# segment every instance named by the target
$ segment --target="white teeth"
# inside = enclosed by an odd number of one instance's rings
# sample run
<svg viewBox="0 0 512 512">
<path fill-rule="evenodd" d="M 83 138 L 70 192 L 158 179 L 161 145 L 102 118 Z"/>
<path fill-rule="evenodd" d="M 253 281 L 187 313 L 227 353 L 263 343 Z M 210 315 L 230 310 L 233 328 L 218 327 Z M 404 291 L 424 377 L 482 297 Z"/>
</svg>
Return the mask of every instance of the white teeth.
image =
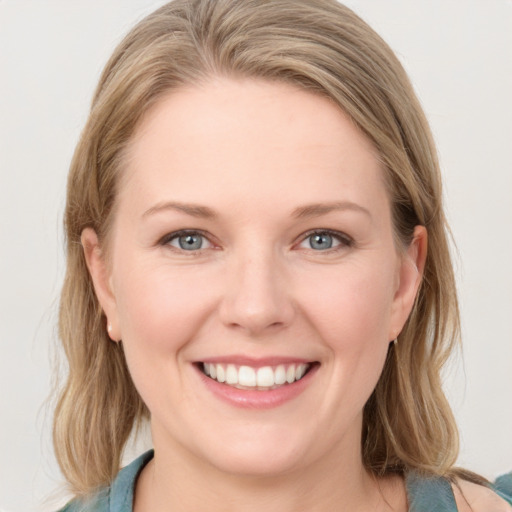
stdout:
<svg viewBox="0 0 512 512">
<path fill-rule="evenodd" d="M 217 366 L 216 364 L 217 380 L 222 383 L 226 381 L 226 376 L 224 368 L 222 365 L 218 364 Z"/>
<path fill-rule="evenodd" d="M 275 380 L 273 371 L 271 367 L 267 366 L 266 367 L 262 367 L 258 369 L 257 374 L 257 383 L 258 387 L 270 387 L 274 386 Z"/>
<path fill-rule="evenodd" d="M 226 373 L 226 383 L 229 384 L 238 384 L 238 373 L 234 365 L 231 364 L 227 366 Z"/>
<path fill-rule="evenodd" d="M 240 366 L 238 374 L 238 384 L 242 386 L 251 387 L 256 387 L 256 373 L 254 369 L 248 366 Z"/>
<path fill-rule="evenodd" d="M 274 378 L 276 386 L 277 385 L 281 385 L 285 383 L 286 381 L 286 370 L 284 366 L 285 365 L 280 365 L 276 368 Z"/>
<path fill-rule="evenodd" d="M 273 389 L 277 386 L 281 386 L 287 383 L 290 384 L 302 378 L 310 367 L 310 364 L 292 364 L 286 365 L 282 364 L 275 367 L 267 366 L 255 368 L 245 365 L 238 367 L 233 364 L 226 364 L 203 363 L 202 367 L 205 374 L 218 382 L 241 388 Z"/>
<path fill-rule="evenodd" d="M 305 374 L 307 367 L 307 365 L 303 364 L 301 364 L 297 366 L 295 374 L 295 378 L 296 380 L 300 380 L 303 376 Z"/>
</svg>

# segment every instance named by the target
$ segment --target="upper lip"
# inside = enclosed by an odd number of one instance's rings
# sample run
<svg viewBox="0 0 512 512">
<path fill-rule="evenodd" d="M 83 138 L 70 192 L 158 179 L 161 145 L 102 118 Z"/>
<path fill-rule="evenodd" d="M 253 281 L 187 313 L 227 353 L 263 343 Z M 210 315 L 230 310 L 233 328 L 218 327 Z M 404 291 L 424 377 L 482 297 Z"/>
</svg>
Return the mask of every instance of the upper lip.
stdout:
<svg viewBox="0 0 512 512">
<path fill-rule="evenodd" d="M 257 358 L 250 357 L 242 355 L 227 355 L 223 356 L 208 357 L 197 362 L 204 363 L 223 364 L 232 364 L 238 366 L 249 366 L 254 368 L 258 368 L 266 366 L 275 366 L 283 364 L 309 364 L 316 361 L 302 358 L 285 356 L 276 356 Z"/>
</svg>

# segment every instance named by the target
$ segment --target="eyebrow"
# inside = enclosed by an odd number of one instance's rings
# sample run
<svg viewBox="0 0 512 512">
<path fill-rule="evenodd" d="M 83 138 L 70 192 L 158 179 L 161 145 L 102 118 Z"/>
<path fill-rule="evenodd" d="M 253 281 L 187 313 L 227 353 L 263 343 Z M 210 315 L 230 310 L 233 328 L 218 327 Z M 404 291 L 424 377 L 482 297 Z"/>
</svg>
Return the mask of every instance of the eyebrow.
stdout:
<svg viewBox="0 0 512 512">
<path fill-rule="evenodd" d="M 343 201 L 339 202 L 323 203 L 318 203 L 302 206 L 295 209 L 292 214 L 295 218 L 309 218 L 324 215 L 334 211 L 354 211 L 366 214 L 367 216 L 371 218 L 371 214 L 369 210 L 358 204 L 350 201 Z"/>
<path fill-rule="evenodd" d="M 309 218 L 324 215 L 334 211 L 354 211 L 366 214 L 367 216 L 371 217 L 370 211 L 358 204 L 350 201 L 340 201 L 342 202 L 320 203 L 314 203 L 298 207 L 292 211 L 292 216 L 296 218 Z M 209 207 L 194 204 L 171 201 L 164 201 L 156 204 L 143 213 L 143 217 L 145 217 L 170 210 L 182 212 L 193 217 L 200 218 L 213 219 L 217 218 L 217 213 Z"/>
<path fill-rule="evenodd" d="M 217 217 L 217 214 L 210 208 L 203 206 L 172 201 L 167 201 L 165 202 L 158 203 L 144 212 L 142 216 L 145 217 L 158 213 L 170 210 L 178 211 L 194 217 L 211 219 Z"/>
</svg>

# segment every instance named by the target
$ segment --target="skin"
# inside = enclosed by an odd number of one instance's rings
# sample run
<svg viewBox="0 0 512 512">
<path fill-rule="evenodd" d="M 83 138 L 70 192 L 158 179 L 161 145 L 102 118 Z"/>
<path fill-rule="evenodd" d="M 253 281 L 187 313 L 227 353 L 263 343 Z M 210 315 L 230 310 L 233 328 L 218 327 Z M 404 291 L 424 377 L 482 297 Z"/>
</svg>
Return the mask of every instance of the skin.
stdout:
<svg viewBox="0 0 512 512">
<path fill-rule="evenodd" d="M 420 282 L 426 254 L 426 229 L 417 226 L 410 247 L 396 247 L 384 175 L 372 144 L 331 101 L 285 84 L 214 79 L 201 86 L 173 91 L 147 113 L 136 132 L 125 161 L 107 259 L 93 230 L 85 229 L 82 240 L 96 292 L 111 326 L 110 338 L 123 341 L 128 365 L 137 389 L 150 410 L 155 457 L 137 481 L 135 511 L 235 510 L 256 511 L 385 510 L 405 511 L 407 506 L 403 482 L 397 478 L 376 480 L 363 469 L 360 450 L 363 407 L 380 376 L 390 341 L 398 335 L 410 312 Z M 264 410 L 240 409 L 218 399 L 207 390 L 194 364 L 207 358 L 231 355 L 300 357 L 320 364 L 301 394 L 280 406 Z M 203 248 L 190 252 L 180 249 L 177 238 L 166 236 L 184 228 L 204 232 Z M 311 230 L 336 231 L 332 248 L 319 250 L 311 246 Z M 202 210 L 185 211 L 175 203 L 206 207 L 214 216 L 199 216 Z"/>
<path fill-rule="evenodd" d="M 462 480 L 459 480 L 456 484 L 452 486 L 458 508 L 458 512 L 512 512 L 512 507 L 491 490 L 476 484 Z"/>
</svg>

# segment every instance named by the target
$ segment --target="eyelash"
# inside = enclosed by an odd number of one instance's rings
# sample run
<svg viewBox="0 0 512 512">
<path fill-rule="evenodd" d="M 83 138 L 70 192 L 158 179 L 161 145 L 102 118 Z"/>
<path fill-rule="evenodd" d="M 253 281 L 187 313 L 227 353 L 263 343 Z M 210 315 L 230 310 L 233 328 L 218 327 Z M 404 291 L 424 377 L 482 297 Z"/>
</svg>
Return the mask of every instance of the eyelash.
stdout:
<svg viewBox="0 0 512 512">
<path fill-rule="evenodd" d="M 352 247 L 354 244 L 354 240 L 344 233 L 328 229 L 315 229 L 315 230 L 307 232 L 301 236 L 299 244 L 303 243 L 310 238 L 316 235 L 329 235 L 338 241 L 339 245 L 322 250 L 316 250 L 308 248 L 314 252 L 320 252 L 329 253 Z M 211 241 L 208 234 L 201 230 L 187 229 L 173 232 L 166 235 L 159 240 L 158 244 L 162 246 L 167 246 L 180 253 L 187 253 L 191 255 L 197 254 L 204 249 L 192 250 L 188 251 L 184 249 L 175 247 L 170 245 L 170 242 L 183 236 L 190 235 L 200 236 L 207 240 L 210 244 L 215 245 Z"/>
</svg>

